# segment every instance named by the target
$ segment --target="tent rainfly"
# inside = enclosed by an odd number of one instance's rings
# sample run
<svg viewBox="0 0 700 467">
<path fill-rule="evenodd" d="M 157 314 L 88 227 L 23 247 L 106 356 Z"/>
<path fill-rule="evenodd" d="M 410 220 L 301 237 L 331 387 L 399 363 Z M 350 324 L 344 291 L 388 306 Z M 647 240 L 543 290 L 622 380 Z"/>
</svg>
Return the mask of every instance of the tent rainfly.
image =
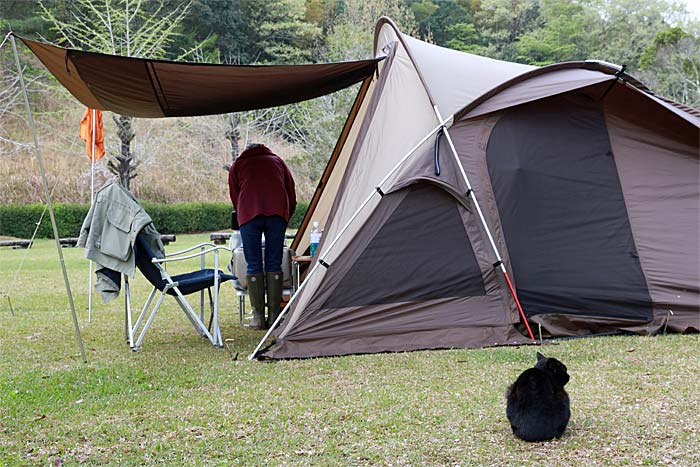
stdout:
<svg viewBox="0 0 700 467">
<path fill-rule="evenodd" d="M 325 65 L 305 75 L 300 68 L 250 70 L 123 58 L 71 51 L 23 40 L 71 93 L 87 106 L 138 116 L 202 115 L 253 108 L 245 94 L 259 83 L 275 99 L 257 99 L 258 105 L 279 105 L 363 81 L 358 94 L 292 247 L 306 251 L 311 221 L 318 220 L 324 229 L 322 241 L 301 288 L 250 357 L 278 359 L 440 348 L 463 348 L 527 343 L 532 335 L 528 324 L 539 324 L 546 335 L 565 336 L 621 331 L 649 334 L 666 329 L 677 332 L 700 331 L 700 111 L 660 98 L 616 65 L 595 61 L 570 62 L 540 67 L 505 62 L 437 47 L 403 34 L 389 18 L 380 18 L 375 29 L 375 60 Z M 279 72 L 296 78 L 282 81 L 270 77 Z M 273 333 L 274 343 L 260 350 Z"/>
<path fill-rule="evenodd" d="M 442 348 L 466 348 L 527 342 L 517 297 L 530 324 L 539 324 L 547 335 L 566 336 L 622 331 L 649 334 L 665 329 L 681 332 L 700 330 L 700 168 L 699 163 L 700 111 L 659 98 L 617 66 L 595 61 L 573 62 L 537 67 L 499 61 L 438 47 L 402 34 L 390 19 L 381 18 L 375 30 L 375 55 L 387 57 L 348 121 L 293 245 L 299 251 L 306 250 L 310 220 L 318 220 L 325 230 L 316 259 L 275 334 L 275 344 L 254 356 L 273 359 Z M 517 293 L 511 293 L 509 275 Z"/>
</svg>

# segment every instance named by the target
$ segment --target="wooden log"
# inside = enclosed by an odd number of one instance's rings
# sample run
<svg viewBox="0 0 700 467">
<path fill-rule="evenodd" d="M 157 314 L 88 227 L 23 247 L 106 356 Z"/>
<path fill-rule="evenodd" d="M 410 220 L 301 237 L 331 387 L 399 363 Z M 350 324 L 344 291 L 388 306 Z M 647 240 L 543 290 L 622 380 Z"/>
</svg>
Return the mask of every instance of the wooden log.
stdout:
<svg viewBox="0 0 700 467">
<path fill-rule="evenodd" d="M 174 234 L 161 234 L 161 240 L 164 245 L 168 245 L 168 244 L 176 241 L 176 235 Z"/>
<path fill-rule="evenodd" d="M 60 237 L 59 242 L 62 247 L 76 247 L 78 241 L 78 237 L 68 237 L 66 238 L 61 238 Z"/>
<path fill-rule="evenodd" d="M 220 244 L 224 244 L 228 242 L 231 236 L 231 233 L 223 232 L 216 232 L 210 234 L 210 239 L 213 243 L 218 245 Z"/>
<path fill-rule="evenodd" d="M 5 240 L 0 242 L 0 247 L 9 246 L 15 248 L 28 248 L 32 245 L 30 240 Z M 59 244 L 63 247 L 76 247 L 78 241 L 78 237 L 67 237 L 65 238 L 59 238 Z M 176 235 L 172 234 L 161 234 L 161 240 L 164 245 L 171 243 L 176 241 Z"/>
<path fill-rule="evenodd" d="M 6 246 L 10 246 L 14 248 L 28 248 L 32 245 L 30 240 L 6 240 L 4 241 L 0 241 L 0 247 Z"/>
</svg>

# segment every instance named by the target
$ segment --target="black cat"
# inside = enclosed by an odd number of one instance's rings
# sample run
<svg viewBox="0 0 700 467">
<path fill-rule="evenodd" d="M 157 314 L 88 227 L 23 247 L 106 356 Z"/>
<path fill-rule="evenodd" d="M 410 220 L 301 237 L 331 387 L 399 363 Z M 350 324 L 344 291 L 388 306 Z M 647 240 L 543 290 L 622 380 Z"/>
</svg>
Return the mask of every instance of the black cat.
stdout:
<svg viewBox="0 0 700 467">
<path fill-rule="evenodd" d="M 546 358 L 537 351 L 537 362 L 535 366 L 524 371 L 508 389 L 507 394 L 507 415 L 514 435 L 528 442 L 539 442 L 561 437 L 567 426 L 570 416 L 570 399 L 563 386 L 570 380 L 566 366 L 555 358 Z"/>
</svg>

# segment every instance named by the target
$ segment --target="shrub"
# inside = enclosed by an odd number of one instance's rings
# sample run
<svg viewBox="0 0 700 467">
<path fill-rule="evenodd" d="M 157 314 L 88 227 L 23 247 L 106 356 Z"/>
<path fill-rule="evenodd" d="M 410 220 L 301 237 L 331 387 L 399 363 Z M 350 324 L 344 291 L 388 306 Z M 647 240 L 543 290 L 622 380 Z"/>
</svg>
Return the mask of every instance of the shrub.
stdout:
<svg viewBox="0 0 700 467">
<path fill-rule="evenodd" d="M 31 238 L 37 223 L 40 219 L 44 210 L 44 206 L 40 204 L 19 205 L 13 204 L 0 206 L 0 235 L 5 235 L 22 238 Z M 50 235 L 51 228 L 50 223 L 43 223 L 43 221 L 38 235 L 42 237 Z M 48 221 L 48 211 L 45 216 Z"/>
<path fill-rule="evenodd" d="M 288 227 L 294 229 L 298 229 L 309 206 L 309 201 L 298 201 L 295 211 L 289 221 Z"/>
<path fill-rule="evenodd" d="M 164 234 L 171 234 L 225 230 L 230 230 L 230 219 L 231 205 L 227 203 L 192 203 L 160 204 L 143 202 L 142 205 L 152 218 L 157 229 Z M 44 205 L 40 204 L 19 205 L 12 204 L 0 206 L 0 235 L 27 239 L 31 237 L 44 211 Z M 53 204 L 60 238 L 77 237 L 89 209 L 89 205 L 71 204 Z M 289 228 L 298 228 L 309 205 L 307 201 L 300 201 L 289 223 Z M 47 209 L 37 233 L 37 238 L 53 238 L 53 233 Z"/>
</svg>

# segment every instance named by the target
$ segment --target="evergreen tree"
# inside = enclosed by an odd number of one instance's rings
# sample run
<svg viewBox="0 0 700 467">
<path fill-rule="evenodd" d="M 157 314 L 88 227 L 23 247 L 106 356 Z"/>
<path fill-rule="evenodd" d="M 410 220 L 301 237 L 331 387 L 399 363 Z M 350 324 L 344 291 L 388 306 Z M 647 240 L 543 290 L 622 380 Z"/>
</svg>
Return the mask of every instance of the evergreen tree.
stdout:
<svg viewBox="0 0 700 467">
<path fill-rule="evenodd" d="M 540 11 L 542 26 L 520 35 L 514 44 L 516 52 L 516 61 L 536 65 L 544 65 L 558 62 L 587 59 L 593 44 L 589 33 L 598 19 L 597 15 L 590 9 L 586 9 L 583 5 L 566 0 L 542 0 Z"/>
<path fill-rule="evenodd" d="M 693 107 L 700 108 L 700 37 L 694 36 L 679 27 L 674 27 L 658 33 L 655 38 L 653 43 L 644 50 L 639 62 L 641 77 L 646 83 L 658 92 L 679 102 Z"/>
</svg>

